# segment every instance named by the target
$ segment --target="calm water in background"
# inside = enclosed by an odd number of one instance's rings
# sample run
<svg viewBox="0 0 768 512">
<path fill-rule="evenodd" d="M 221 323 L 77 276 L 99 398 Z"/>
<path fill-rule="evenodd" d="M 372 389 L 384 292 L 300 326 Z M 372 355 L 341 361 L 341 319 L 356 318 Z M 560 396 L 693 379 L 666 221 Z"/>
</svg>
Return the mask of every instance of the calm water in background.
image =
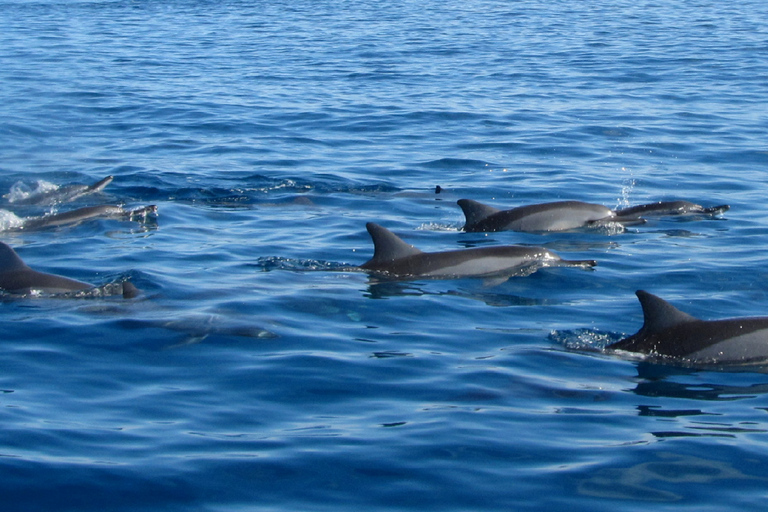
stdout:
<svg viewBox="0 0 768 512">
<path fill-rule="evenodd" d="M 62 211 L 88 204 L 159 205 L 157 222 L 96 221 L 69 228 L 2 234 L 33 267 L 98 284 L 128 277 L 145 292 L 139 300 L 4 300 L 0 352 L 0 492 L 4 510 L 538 510 L 566 505 L 572 510 L 751 510 L 765 505 L 768 470 L 768 377 L 757 371 L 696 371 L 623 360 L 598 352 L 602 345 L 639 329 L 643 317 L 633 291 L 642 287 L 703 318 L 768 314 L 768 274 L 765 270 L 768 90 L 768 4 L 762 1 L 410 2 L 297 0 L 276 2 L 0 1 L 0 189 L 94 182 L 115 175 L 105 193 L 53 208 Z M 555 268 L 489 288 L 471 280 L 371 284 L 366 274 L 339 270 L 372 256 L 365 221 L 377 221 L 426 251 L 515 243 L 545 245 L 570 258 L 599 260 L 595 272 Z M 502 207 L 573 198 L 614 207 L 675 198 L 733 207 L 721 220 L 658 220 L 623 233 L 463 234 L 457 199 L 467 197 Z M 19 207 L 5 202 L 1 207 L 20 216 L 44 214 L 53 207 Z"/>
</svg>

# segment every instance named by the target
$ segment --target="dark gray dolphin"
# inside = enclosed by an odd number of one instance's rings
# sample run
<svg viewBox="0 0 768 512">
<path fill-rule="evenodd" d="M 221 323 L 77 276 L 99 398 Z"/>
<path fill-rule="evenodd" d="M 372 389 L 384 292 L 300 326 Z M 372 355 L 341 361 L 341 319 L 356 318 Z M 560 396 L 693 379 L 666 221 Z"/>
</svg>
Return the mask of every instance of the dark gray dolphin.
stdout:
<svg viewBox="0 0 768 512">
<path fill-rule="evenodd" d="M 366 227 L 374 243 L 374 257 L 361 265 L 361 269 L 382 272 L 398 278 L 419 278 L 423 277 L 447 279 L 469 277 L 488 279 L 489 284 L 498 284 L 505 281 L 510 277 L 528 275 L 543 267 L 573 266 L 587 268 L 597 265 L 594 260 L 572 261 L 563 260 L 556 254 L 542 247 L 510 246 L 487 247 L 431 253 L 425 253 L 404 241 L 388 230 L 374 223 L 367 223 Z"/>
<path fill-rule="evenodd" d="M 679 201 L 665 201 L 641 205 L 620 209 L 615 212 L 618 219 L 622 220 L 627 219 L 638 219 L 642 217 L 663 216 L 692 215 L 719 215 L 730 209 L 730 205 L 722 205 L 711 207 L 706 207 L 687 201 L 677 200 Z"/>
<path fill-rule="evenodd" d="M 90 284 L 61 276 L 35 271 L 25 264 L 15 251 L 5 243 L 0 242 L 0 288 L 8 293 L 25 295 L 30 294 L 34 291 L 49 294 L 58 294 L 95 289 Z M 121 283 L 122 287 L 118 292 L 126 298 L 133 298 L 140 292 L 128 281 Z"/>
<path fill-rule="evenodd" d="M 157 210 L 156 206 L 152 205 L 135 209 L 125 209 L 119 206 L 102 205 L 81 208 L 67 212 L 48 215 L 37 217 L 30 217 L 25 219 L 20 229 L 39 229 L 49 227 L 58 227 L 66 225 L 75 224 L 88 220 L 99 218 L 113 218 L 129 220 L 139 220 L 151 214 L 155 214 Z"/>
<path fill-rule="evenodd" d="M 526 232 L 545 232 L 564 231 L 593 226 L 604 226 L 614 223 L 620 225 L 645 223 L 645 217 L 654 216 L 703 215 L 716 215 L 729 210 L 728 204 L 708 208 L 686 201 L 667 201 L 635 206 L 616 211 L 601 205 L 576 201 L 563 201 L 529 205 L 503 210 L 468 199 L 461 199 L 457 203 L 463 210 L 466 220 L 463 230 L 469 232 L 491 232 L 508 230 Z"/>
<path fill-rule="evenodd" d="M 608 346 L 607 350 L 619 350 L 669 358 L 676 358 L 688 363 L 709 364 L 755 364 L 768 362 L 768 317 L 738 318 L 707 321 L 698 319 L 681 311 L 662 299 L 645 291 L 636 291 L 644 313 L 644 323 L 641 329 L 635 334 Z"/>
<path fill-rule="evenodd" d="M 108 185 L 113 181 L 114 176 L 109 176 L 91 185 L 76 184 L 63 186 L 51 191 L 31 194 L 27 197 L 12 201 L 14 205 L 37 205 L 61 203 L 72 201 L 85 195 L 102 191 Z"/>
<path fill-rule="evenodd" d="M 565 231 L 617 220 L 615 212 L 605 206 L 577 201 L 563 201 L 523 206 L 507 210 L 502 210 L 468 199 L 461 199 L 457 203 L 463 210 L 466 220 L 463 230 L 469 232 L 491 232 L 508 230 L 530 232 Z"/>
</svg>

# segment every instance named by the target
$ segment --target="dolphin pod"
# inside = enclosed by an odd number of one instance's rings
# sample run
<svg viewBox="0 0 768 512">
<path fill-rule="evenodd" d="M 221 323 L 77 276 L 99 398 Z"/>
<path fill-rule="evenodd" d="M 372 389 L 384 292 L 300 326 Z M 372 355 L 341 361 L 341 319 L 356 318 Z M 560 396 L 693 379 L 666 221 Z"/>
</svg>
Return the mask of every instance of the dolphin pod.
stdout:
<svg viewBox="0 0 768 512">
<path fill-rule="evenodd" d="M 768 360 L 768 317 L 741 318 L 714 320 L 709 321 L 696 318 L 679 310 L 661 298 L 641 290 L 636 292 L 644 313 L 644 323 L 641 329 L 635 334 L 605 347 L 610 351 L 624 351 L 644 354 L 659 358 L 672 358 L 695 364 L 765 364 Z"/>
<path fill-rule="evenodd" d="M 27 265 L 9 245 L 0 241 L 0 289 L 13 294 L 28 295 L 37 292 L 48 294 L 62 294 L 85 291 L 95 289 L 95 287 L 87 283 L 54 274 L 45 273 L 34 270 Z M 124 298 L 133 298 L 139 293 L 135 286 L 126 281 L 122 283 L 120 292 Z"/>
<path fill-rule="evenodd" d="M 0 242 L 0 290 L 10 294 L 26 296 L 39 294 L 71 296 L 99 296 L 120 294 L 125 298 L 133 298 L 141 292 L 130 282 L 112 283 L 99 287 L 62 276 L 37 271 L 29 267 L 8 244 Z M 67 212 L 26 218 L 18 229 L 35 229 L 73 224 L 96 218 L 122 218 L 132 220 L 156 213 L 155 205 L 130 210 L 117 206 L 103 205 L 85 207 Z M 113 181 L 113 176 L 108 176 L 91 185 L 66 185 L 47 192 L 36 193 L 11 202 L 15 204 L 28 205 L 55 204 L 73 200 L 88 194 L 99 192 Z"/>
<path fill-rule="evenodd" d="M 469 277 L 486 279 L 495 284 L 505 281 L 510 277 L 528 275 L 541 268 L 565 266 L 587 268 L 595 266 L 596 262 L 592 260 L 571 261 L 562 259 L 556 254 L 542 247 L 510 246 L 498 246 L 430 253 L 426 253 L 405 242 L 389 230 L 374 223 L 367 223 L 366 227 L 374 243 L 374 253 L 373 258 L 358 267 L 364 270 L 375 271 L 399 278 L 427 277 L 432 278 L 454 278 Z"/>
<path fill-rule="evenodd" d="M 691 214 L 708 215 L 716 215 L 728 210 L 729 206 L 725 205 L 709 208 L 685 201 L 674 201 L 646 204 L 615 211 L 601 205 L 577 201 L 564 201 L 522 206 L 507 210 L 503 210 L 468 199 L 462 199 L 457 202 L 465 215 L 466 221 L 462 229 L 467 232 L 494 232 L 507 230 L 525 232 L 546 232 L 565 231 L 587 227 L 605 225 L 609 223 L 630 224 L 645 222 L 644 217 L 653 216 L 665 216 Z"/>
<path fill-rule="evenodd" d="M 768 317 L 702 320 L 682 312 L 661 298 L 644 291 L 636 291 L 644 316 L 644 324 L 638 332 L 606 347 L 607 352 L 632 352 L 646 355 L 657 361 L 679 361 L 689 364 L 768 364 Z M 574 267 L 589 269 L 597 264 L 592 260 L 566 260 L 544 247 L 510 245 L 426 253 L 409 244 L 382 226 L 371 222 L 365 224 L 374 244 L 374 256 L 357 268 L 393 279 L 429 279 L 480 278 L 490 284 L 499 284 L 514 276 L 526 276 L 546 267 Z M 563 201 L 532 205 L 503 210 L 468 199 L 462 199 L 457 202 L 467 218 L 463 230 L 469 232 L 510 230 L 528 232 L 557 232 L 612 223 L 627 224 L 644 222 L 646 217 L 682 215 L 718 215 L 730 209 L 727 205 L 706 207 L 686 201 L 666 201 L 613 210 L 601 205 L 577 201 Z M 131 282 L 114 283 L 97 288 L 88 283 L 31 269 L 10 246 L 0 241 L 0 290 L 16 295 L 34 295 L 39 294 L 87 296 L 93 290 L 93 296 L 119 293 L 127 299 L 140 293 Z M 129 210 L 117 206 L 104 205 L 86 207 L 63 213 L 26 218 L 21 229 L 32 229 L 71 224 L 94 218 L 135 218 L 156 213 L 155 205 Z M 70 185 L 13 202 L 19 204 L 51 204 L 70 200 L 102 190 L 114 179 L 109 176 L 92 185 Z"/>
</svg>

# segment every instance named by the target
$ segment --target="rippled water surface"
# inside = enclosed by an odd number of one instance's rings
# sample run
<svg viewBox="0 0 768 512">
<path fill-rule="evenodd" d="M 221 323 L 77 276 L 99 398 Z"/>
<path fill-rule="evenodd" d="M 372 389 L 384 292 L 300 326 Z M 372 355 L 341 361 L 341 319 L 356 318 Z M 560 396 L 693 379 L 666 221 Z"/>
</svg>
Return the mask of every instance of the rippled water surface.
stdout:
<svg viewBox="0 0 768 512">
<path fill-rule="evenodd" d="M 30 266 L 100 286 L 129 279 L 143 292 L 138 298 L 1 297 L 0 491 L 4 510 L 414 510 L 667 510 L 754 510 L 765 503 L 768 474 L 768 379 L 759 369 L 694 369 L 629 360 L 600 351 L 643 324 L 635 289 L 656 293 L 690 314 L 704 318 L 768 315 L 768 274 L 765 270 L 768 98 L 768 5 L 761 1 L 434 2 L 324 1 L 0 1 L 0 226 L 3 238 Z M 377 222 L 426 252 L 511 244 L 542 245 L 570 259 L 595 259 L 595 271 L 557 267 L 495 285 L 472 279 L 380 281 L 353 269 L 374 254 L 364 223 Z M 623 232 L 592 230 L 556 234 L 462 233 L 461 197 L 504 208 L 567 198 L 618 207 L 676 198 L 732 208 L 717 218 L 656 219 Z M 99 204 L 157 208 L 157 214 L 135 219 L 103 218 L 67 226 L 24 230 L 24 220 Z M 17 199 L 73 184 L 91 184 L 111 174 L 115 180 L 99 193 L 28 205 Z"/>
</svg>

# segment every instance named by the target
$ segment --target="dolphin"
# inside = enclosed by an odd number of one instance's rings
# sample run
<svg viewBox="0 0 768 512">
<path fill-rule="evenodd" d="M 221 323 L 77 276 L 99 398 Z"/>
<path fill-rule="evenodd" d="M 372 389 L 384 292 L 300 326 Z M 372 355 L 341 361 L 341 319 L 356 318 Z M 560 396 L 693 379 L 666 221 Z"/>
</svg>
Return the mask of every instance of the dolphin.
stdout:
<svg viewBox="0 0 768 512">
<path fill-rule="evenodd" d="M 374 256 L 358 268 L 382 273 L 399 278 L 430 278 L 445 279 L 471 277 L 487 279 L 488 284 L 499 284 L 514 276 L 523 276 L 531 274 L 540 268 L 564 266 L 587 268 L 595 266 L 596 262 L 592 260 L 570 261 L 561 259 L 558 255 L 542 247 L 510 246 L 487 247 L 429 253 L 425 253 L 404 241 L 387 229 L 374 223 L 367 223 L 366 227 L 374 243 Z"/>
<path fill-rule="evenodd" d="M 108 176 L 91 185 L 87 185 L 77 184 L 62 186 L 50 191 L 38 193 L 33 193 L 25 197 L 10 201 L 18 205 L 36 205 L 62 203 L 71 201 L 88 194 L 100 192 L 113 181 L 114 176 Z"/>
<path fill-rule="evenodd" d="M 503 210 L 468 199 L 461 199 L 457 203 L 463 210 L 466 220 L 463 230 L 469 232 L 491 232 L 508 230 L 527 232 L 547 232 L 564 231 L 593 226 L 603 226 L 613 223 L 620 225 L 645 223 L 645 216 L 700 215 L 716 215 L 729 210 L 728 204 L 709 208 L 686 201 L 677 201 L 659 202 L 627 208 L 615 211 L 601 205 L 577 201 L 563 201 L 529 205 Z"/>
<path fill-rule="evenodd" d="M 144 218 L 148 215 L 157 213 L 157 206 L 151 205 L 131 210 L 127 210 L 119 206 L 103 205 L 80 208 L 67 212 L 36 217 L 25 218 L 20 229 L 38 229 L 50 227 L 58 227 L 66 225 L 75 224 L 88 220 L 99 218 L 113 218 L 129 220 L 137 220 Z"/>
<path fill-rule="evenodd" d="M 635 334 L 605 347 L 612 352 L 618 350 L 645 354 L 662 358 L 676 358 L 688 363 L 705 364 L 765 364 L 768 360 L 768 317 L 739 318 L 715 320 L 701 320 L 681 311 L 662 299 L 645 291 L 639 290 L 636 294 L 642 306 L 644 317 L 644 323 L 641 329 Z"/>
<path fill-rule="evenodd" d="M 616 214 L 610 209 L 601 205 L 577 201 L 563 201 L 523 206 L 506 210 L 502 210 L 468 199 L 461 199 L 457 203 L 463 210 L 466 220 L 463 230 L 469 232 L 492 232 L 508 230 L 530 232 L 564 231 L 616 221 Z"/>
<path fill-rule="evenodd" d="M 0 242 L 0 290 L 13 294 L 24 295 L 40 292 L 47 294 L 61 294 L 95 289 L 93 285 L 62 276 L 35 271 L 25 264 L 15 251 L 7 244 Z M 121 290 L 117 290 L 126 298 L 134 298 L 139 292 L 134 285 L 126 281 L 121 284 Z"/>
<path fill-rule="evenodd" d="M 730 209 L 730 205 L 722 205 L 711 207 L 706 207 L 687 201 L 677 200 L 679 201 L 665 201 L 641 205 L 620 209 L 615 212 L 618 219 L 637 219 L 641 217 L 658 216 L 699 215 L 716 215 L 721 214 Z"/>
</svg>

